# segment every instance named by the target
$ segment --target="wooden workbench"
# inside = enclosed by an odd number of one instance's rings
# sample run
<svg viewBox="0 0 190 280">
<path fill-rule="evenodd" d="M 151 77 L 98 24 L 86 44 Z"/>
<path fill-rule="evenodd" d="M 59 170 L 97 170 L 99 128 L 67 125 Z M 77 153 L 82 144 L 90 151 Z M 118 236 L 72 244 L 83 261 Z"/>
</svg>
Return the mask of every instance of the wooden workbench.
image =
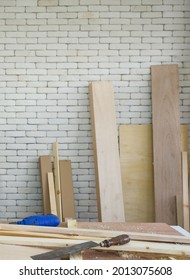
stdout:
<svg viewBox="0 0 190 280">
<path fill-rule="evenodd" d="M 96 229 L 107 230 L 119 230 L 127 232 L 150 233 L 166 234 L 179 236 L 183 235 L 178 231 L 176 230 L 172 227 L 164 223 L 111 223 L 89 222 L 78 222 L 78 228 Z M 156 259 L 158 256 L 158 259 L 164 259 L 167 257 L 163 256 L 158 255 L 156 258 L 156 254 L 152 254 L 138 253 L 139 254 L 130 253 L 112 252 L 108 252 L 93 250 L 88 250 L 84 252 L 83 251 L 82 256 L 84 260 L 108 260 L 137 259 L 137 260 L 144 259 Z"/>
<path fill-rule="evenodd" d="M 77 222 L 77 229 L 95 229 L 103 231 L 109 230 L 113 231 L 122 231 L 125 233 L 140 233 L 157 234 L 174 236 L 183 236 L 181 233 L 170 226 L 164 223 L 111 223 L 89 222 Z M 94 250 L 93 249 L 82 252 L 82 260 L 124 260 L 158 259 L 169 259 L 171 258 L 165 255 L 146 253 L 123 251 L 110 251 Z M 45 248 L 33 246 L 28 244 L 23 246 L 23 245 L 13 245 L 7 243 L 5 244 L 0 244 L 0 260 L 30 260 L 32 255 L 44 253 L 52 249 Z M 179 257 L 179 259 L 190 259 L 190 257 L 183 257 Z"/>
</svg>

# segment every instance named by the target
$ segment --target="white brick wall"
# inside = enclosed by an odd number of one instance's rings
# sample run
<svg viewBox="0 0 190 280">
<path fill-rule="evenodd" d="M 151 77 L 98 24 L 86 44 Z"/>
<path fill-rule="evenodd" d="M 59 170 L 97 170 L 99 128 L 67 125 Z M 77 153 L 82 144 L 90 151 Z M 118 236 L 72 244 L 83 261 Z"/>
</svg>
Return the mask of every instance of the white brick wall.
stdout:
<svg viewBox="0 0 190 280">
<path fill-rule="evenodd" d="M 88 83 L 93 80 L 112 80 L 114 84 L 118 124 L 141 123 L 151 123 L 151 97 L 150 68 L 151 64 L 168 63 L 178 63 L 180 70 L 180 81 L 181 123 L 190 123 L 190 1 L 189 0 L 49 0 L 0 0 L 0 161 L 0 219 L 13 218 L 21 218 L 31 214 L 42 213 L 42 202 L 38 160 L 40 155 L 51 154 L 53 142 L 58 141 L 60 158 L 72 160 L 74 189 L 75 193 L 76 209 L 80 220 L 97 220 L 94 168 L 88 94 Z"/>
</svg>

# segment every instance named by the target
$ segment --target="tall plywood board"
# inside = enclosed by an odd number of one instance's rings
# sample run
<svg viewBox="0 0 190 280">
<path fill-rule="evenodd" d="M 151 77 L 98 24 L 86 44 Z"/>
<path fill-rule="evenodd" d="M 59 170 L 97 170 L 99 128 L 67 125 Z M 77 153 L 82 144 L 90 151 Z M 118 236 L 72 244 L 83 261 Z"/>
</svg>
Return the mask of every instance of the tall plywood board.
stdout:
<svg viewBox="0 0 190 280">
<path fill-rule="evenodd" d="M 120 153 L 121 169 L 123 190 L 125 213 L 126 222 L 154 222 L 154 190 L 153 167 L 153 158 L 152 135 L 152 125 L 121 125 L 119 130 L 120 148 Z"/>
<path fill-rule="evenodd" d="M 171 225 L 181 224 L 183 220 L 182 201 L 182 174 L 181 161 L 180 138 L 180 122 L 179 99 L 178 65 L 171 64 L 169 65 L 156 65 L 151 67 L 152 81 L 152 102 L 153 124 L 153 140 L 154 162 L 154 182 L 155 204 L 155 216 L 156 222 L 165 222 Z M 176 205 L 176 197 L 178 202 L 178 208 Z M 177 207 L 179 212 L 177 214 Z"/>
<path fill-rule="evenodd" d="M 155 221 L 154 212 L 154 181 L 153 158 L 153 143 L 152 126 L 151 124 L 133 125 L 121 125 L 119 129 L 120 156 L 122 180 L 123 191 L 126 222 L 145 222 L 147 223 Z M 180 125 L 180 131 L 181 151 L 188 151 L 188 125 Z"/>
<path fill-rule="evenodd" d="M 95 161 L 96 182 L 97 196 L 99 220 L 103 222 L 120 222 L 125 221 L 123 197 L 119 154 L 118 139 L 118 133 L 116 124 L 116 120 L 114 96 L 113 84 L 109 81 L 98 81 L 96 82 L 92 82 L 89 87 L 90 95 L 91 120 L 93 136 L 93 142 Z"/>
</svg>

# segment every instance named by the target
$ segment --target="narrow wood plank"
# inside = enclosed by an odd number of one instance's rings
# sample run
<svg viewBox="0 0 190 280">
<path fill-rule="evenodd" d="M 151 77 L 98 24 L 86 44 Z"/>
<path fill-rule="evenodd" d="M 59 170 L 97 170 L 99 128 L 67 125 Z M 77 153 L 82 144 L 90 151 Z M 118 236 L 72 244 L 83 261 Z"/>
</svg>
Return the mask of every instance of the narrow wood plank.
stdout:
<svg viewBox="0 0 190 280">
<path fill-rule="evenodd" d="M 70 254 L 69 259 L 72 260 L 80 260 L 84 259 L 82 257 L 82 253 L 80 252 L 74 254 Z M 77 228 L 77 221 L 74 219 L 68 219 L 67 222 L 68 228 Z"/>
<path fill-rule="evenodd" d="M 48 172 L 48 181 L 49 191 L 50 207 L 50 213 L 56 215 L 57 217 L 57 210 L 56 199 L 55 192 L 54 179 L 53 172 Z"/>
<path fill-rule="evenodd" d="M 59 218 L 61 222 L 62 220 L 62 203 L 61 198 L 60 181 L 60 177 L 59 160 L 58 147 L 58 143 L 56 142 L 54 143 L 53 144 L 53 151 L 54 165 L 54 169 L 55 187 L 56 199 L 57 211 L 57 215 Z"/>
<path fill-rule="evenodd" d="M 71 160 L 59 160 L 60 174 L 60 185 L 62 204 L 62 216 L 65 220 L 67 218 L 71 218 L 75 219 L 76 215 L 75 214 L 75 209 L 74 196 L 72 178 L 72 169 Z"/>
<path fill-rule="evenodd" d="M 126 222 L 154 222 L 154 190 L 153 167 L 153 158 L 152 135 L 152 125 L 121 125 L 119 130 L 120 148 L 120 153 L 121 169 L 123 190 L 125 213 Z"/>
<path fill-rule="evenodd" d="M 125 221 L 123 197 L 119 153 L 117 128 L 116 123 L 115 107 L 114 98 L 114 92 L 112 83 L 108 81 L 99 81 L 97 82 L 92 82 L 89 87 L 90 95 L 91 122 L 92 126 L 95 162 L 96 184 L 99 221 L 108 222 L 113 222 L 115 221 L 120 222 Z"/>
<path fill-rule="evenodd" d="M 189 210 L 190 212 L 189 203 L 189 198 L 188 181 L 188 153 L 185 151 L 183 151 L 182 154 L 182 165 L 183 183 L 183 217 L 184 219 L 183 224 L 183 228 L 189 232 L 190 231 L 189 218 Z"/>
<path fill-rule="evenodd" d="M 52 172 L 52 168 L 51 157 L 47 155 L 44 155 L 39 157 L 40 173 L 41 183 L 42 191 L 43 209 L 44 214 L 49 214 L 50 212 L 49 191 L 48 186 L 48 181 L 47 174 L 48 172 Z"/>
<path fill-rule="evenodd" d="M 130 241 L 127 245 L 115 246 L 108 248 L 100 247 L 91 248 L 96 250 L 111 251 L 124 251 L 129 252 L 131 251 L 136 252 L 140 252 L 155 253 L 171 255 L 190 256 L 190 245 L 175 244 L 167 243 L 151 242 L 135 241 Z M 8 244 L 29 246 L 47 248 L 54 248 L 65 247 L 80 244 L 84 242 L 83 240 L 56 239 L 50 238 L 43 239 L 41 238 L 19 237 L 4 236 L 0 236 L 0 244 Z M 91 241 L 97 241 L 92 239 Z"/>
<path fill-rule="evenodd" d="M 177 218 L 175 198 L 177 196 L 180 204 L 178 208 L 182 209 L 182 179 L 181 162 L 180 139 L 180 124 L 179 101 L 178 65 L 173 64 L 169 65 L 155 65 L 151 67 L 152 79 L 152 100 L 153 122 L 153 128 L 154 174 L 155 211 L 155 222 L 164 222 L 173 225 L 177 225 Z M 180 227 L 183 219 L 180 215 Z M 179 210 L 179 214 L 183 212 Z"/>
</svg>

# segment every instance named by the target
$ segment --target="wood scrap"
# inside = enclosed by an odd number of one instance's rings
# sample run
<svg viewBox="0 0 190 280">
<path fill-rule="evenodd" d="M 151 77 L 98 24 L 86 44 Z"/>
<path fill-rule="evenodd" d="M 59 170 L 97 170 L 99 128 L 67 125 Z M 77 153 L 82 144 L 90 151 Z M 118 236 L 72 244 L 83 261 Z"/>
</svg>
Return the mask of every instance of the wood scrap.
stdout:
<svg viewBox="0 0 190 280">
<path fill-rule="evenodd" d="M 62 203 L 61 198 L 60 181 L 60 177 L 59 160 L 58 147 L 58 143 L 56 142 L 54 143 L 53 144 L 53 149 L 54 165 L 54 169 L 55 187 L 56 199 L 57 211 L 57 215 L 59 218 L 61 222 L 62 220 Z"/>
<path fill-rule="evenodd" d="M 49 192 L 50 208 L 50 213 L 56 215 L 57 217 L 57 208 L 56 199 L 55 192 L 54 179 L 53 172 L 48 172 L 48 182 Z"/>
<path fill-rule="evenodd" d="M 183 185 L 183 220 L 183 228 L 189 232 L 190 231 L 189 216 L 190 207 L 189 206 L 189 198 L 188 181 L 188 155 L 187 151 L 183 151 L 182 154 L 182 167 Z"/>
<path fill-rule="evenodd" d="M 48 185 L 48 181 L 47 174 L 48 172 L 52 172 L 52 168 L 51 157 L 47 155 L 44 155 L 39 157 L 40 173 L 41 182 L 42 192 L 43 206 L 43 210 L 44 214 L 49 214 L 50 212 L 49 192 Z"/>
<path fill-rule="evenodd" d="M 91 116 L 91 120 L 93 136 L 93 146 L 95 161 L 96 184 L 98 211 L 99 221 L 108 222 L 113 222 L 115 221 L 120 222 L 125 221 L 124 206 L 123 201 L 122 186 L 120 164 L 119 156 L 118 137 L 116 122 L 115 106 L 114 99 L 114 92 L 112 84 L 110 81 L 98 81 L 90 83 L 89 87 L 90 106 Z"/>
<path fill-rule="evenodd" d="M 74 194 L 73 190 L 72 177 L 72 171 L 71 160 L 59 160 L 60 176 L 60 188 L 61 192 L 62 210 L 62 216 L 64 219 L 71 218 L 75 219 L 76 218 L 75 211 Z"/>
</svg>

